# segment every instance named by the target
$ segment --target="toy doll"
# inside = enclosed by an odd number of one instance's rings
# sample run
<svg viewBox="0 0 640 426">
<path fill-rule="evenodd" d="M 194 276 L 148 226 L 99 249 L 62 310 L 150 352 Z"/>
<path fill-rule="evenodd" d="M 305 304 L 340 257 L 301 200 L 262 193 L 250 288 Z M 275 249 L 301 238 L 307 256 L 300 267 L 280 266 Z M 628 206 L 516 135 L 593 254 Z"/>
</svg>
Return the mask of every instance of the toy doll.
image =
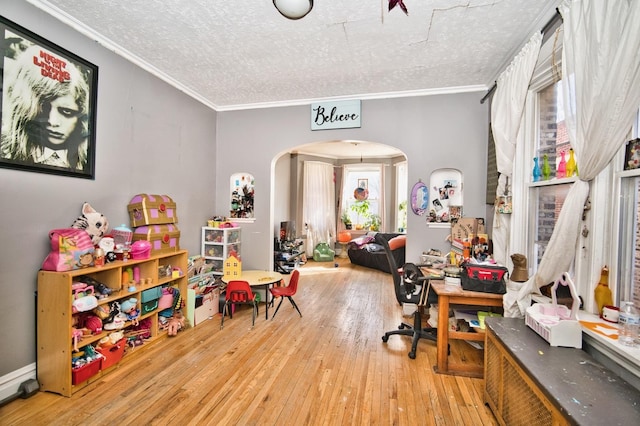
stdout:
<svg viewBox="0 0 640 426">
<path fill-rule="evenodd" d="M 130 320 L 134 326 L 138 324 L 139 311 L 137 308 L 137 298 L 131 298 L 122 302 L 120 306 L 121 311 L 127 318 L 127 320 Z"/>
</svg>

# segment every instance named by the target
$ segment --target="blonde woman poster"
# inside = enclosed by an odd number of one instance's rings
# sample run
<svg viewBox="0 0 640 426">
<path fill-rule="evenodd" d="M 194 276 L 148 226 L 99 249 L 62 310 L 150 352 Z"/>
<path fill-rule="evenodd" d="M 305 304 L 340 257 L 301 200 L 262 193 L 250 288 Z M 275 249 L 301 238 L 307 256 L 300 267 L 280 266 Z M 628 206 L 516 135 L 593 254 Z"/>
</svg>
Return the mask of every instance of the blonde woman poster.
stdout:
<svg viewBox="0 0 640 426">
<path fill-rule="evenodd" d="M 0 157 L 0 166 L 40 172 L 61 174 L 80 177 L 93 178 L 95 139 L 93 133 L 95 117 L 95 91 L 97 83 L 97 68 L 56 46 L 51 45 L 26 30 L 10 28 L 13 23 L 0 19 L 4 49 L 2 68 L 2 91 Z"/>
</svg>

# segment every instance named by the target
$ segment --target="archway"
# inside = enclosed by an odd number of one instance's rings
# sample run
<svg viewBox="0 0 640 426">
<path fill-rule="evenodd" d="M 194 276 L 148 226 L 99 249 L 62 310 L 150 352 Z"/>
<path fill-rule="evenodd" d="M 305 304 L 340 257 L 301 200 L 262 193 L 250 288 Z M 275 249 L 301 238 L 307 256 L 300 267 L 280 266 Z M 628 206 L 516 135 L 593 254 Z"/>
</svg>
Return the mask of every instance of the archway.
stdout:
<svg viewBox="0 0 640 426">
<path fill-rule="evenodd" d="M 302 165 L 305 160 L 310 160 L 326 162 L 334 166 L 334 181 L 338 183 L 342 170 L 342 166 L 347 164 L 370 163 L 378 163 L 383 164 L 387 178 L 385 207 L 388 213 L 385 227 L 387 231 L 397 230 L 395 219 L 398 198 L 396 192 L 403 198 L 407 199 L 408 191 L 405 179 L 402 190 L 396 191 L 397 186 L 396 169 L 398 164 L 402 163 L 406 164 L 407 157 L 403 152 L 394 147 L 381 143 L 366 141 L 343 140 L 339 141 L 322 141 L 293 147 L 274 156 L 271 163 L 271 195 L 270 205 L 271 239 L 274 243 L 273 249 L 277 246 L 281 222 L 295 222 L 295 233 L 298 238 L 305 238 L 305 224 L 301 222 L 302 214 L 302 201 L 300 197 L 302 177 Z M 340 190 L 336 189 L 336 205 L 339 205 Z M 339 213 L 336 209 L 337 223 L 341 223 Z"/>
</svg>

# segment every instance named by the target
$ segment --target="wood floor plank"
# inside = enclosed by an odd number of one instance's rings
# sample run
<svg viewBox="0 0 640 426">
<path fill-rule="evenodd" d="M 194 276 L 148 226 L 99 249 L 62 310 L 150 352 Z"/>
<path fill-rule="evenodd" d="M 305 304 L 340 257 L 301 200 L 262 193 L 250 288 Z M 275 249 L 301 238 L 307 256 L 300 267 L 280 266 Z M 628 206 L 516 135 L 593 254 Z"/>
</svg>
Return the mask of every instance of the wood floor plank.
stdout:
<svg viewBox="0 0 640 426">
<path fill-rule="evenodd" d="M 205 425 L 444 425 L 472 424 L 495 425 L 496 421 L 483 400 L 483 380 L 435 374 L 436 346 L 434 342 L 420 340 L 414 361 L 407 356 L 412 343 L 408 336 L 391 336 L 385 344 L 381 339 L 384 332 L 395 329 L 405 319 L 395 298 L 391 276 L 382 272 L 350 264 L 348 259 L 337 259 L 338 268 L 331 262 L 318 263 L 310 261 L 302 267 L 298 293 L 294 297 L 303 317 L 285 299 L 275 319 L 264 319 L 264 304 L 252 329 L 250 309 L 239 308 L 220 330 L 220 316 L 148 346 L 128 350 L 118 368 L 78 391 L 70 398 L 43 392 L 26 399 L 16 399 L 0 408 L 0 423 L 10 425 L 35 424 L 59 425 L 166 424 Z M 483 353 L 462 342 L 451 342 L 452 359 L 479 362 Z"/>
</svg>

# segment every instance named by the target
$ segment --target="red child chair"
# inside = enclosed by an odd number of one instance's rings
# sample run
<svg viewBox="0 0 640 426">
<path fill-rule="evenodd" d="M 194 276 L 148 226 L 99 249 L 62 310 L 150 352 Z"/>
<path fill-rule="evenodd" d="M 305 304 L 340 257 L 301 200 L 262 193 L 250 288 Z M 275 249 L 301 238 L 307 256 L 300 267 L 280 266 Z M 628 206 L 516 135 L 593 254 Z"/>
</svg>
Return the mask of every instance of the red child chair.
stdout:
<svg viewBox="0 0 640 426">
<path fill-rule="evenodd" d="M 219 327 L 222 329 L 224 325 L 224 318 L 228 312 L 231 319 L 233 310 L 229 305 L 243 304 L 252 305 L 252 328 L 255 324 L 255 319 L 258 313 L 258 304 L 255 295 L 251 290 L 249 283 L 246 281 L 232 280 L 227 285 L 225 292 L 225 302 L 222 314 L 221 326 Z"/>
<path fill-rule="evenodd" d="M 295 293 L 296 295 L 299 276 L 299 272 L 296 268 L 292 273 L 288 286 L 282 286 L 269 288 L 273 297 L 281 297 L 280 301 L 271 319 L 273 319 L 277 313 L 285 297 L 288 298 L 293 307 L 295 308 L 301 317 L 302 316 L 298 307 L 292 297 Z"/>
</svg>

